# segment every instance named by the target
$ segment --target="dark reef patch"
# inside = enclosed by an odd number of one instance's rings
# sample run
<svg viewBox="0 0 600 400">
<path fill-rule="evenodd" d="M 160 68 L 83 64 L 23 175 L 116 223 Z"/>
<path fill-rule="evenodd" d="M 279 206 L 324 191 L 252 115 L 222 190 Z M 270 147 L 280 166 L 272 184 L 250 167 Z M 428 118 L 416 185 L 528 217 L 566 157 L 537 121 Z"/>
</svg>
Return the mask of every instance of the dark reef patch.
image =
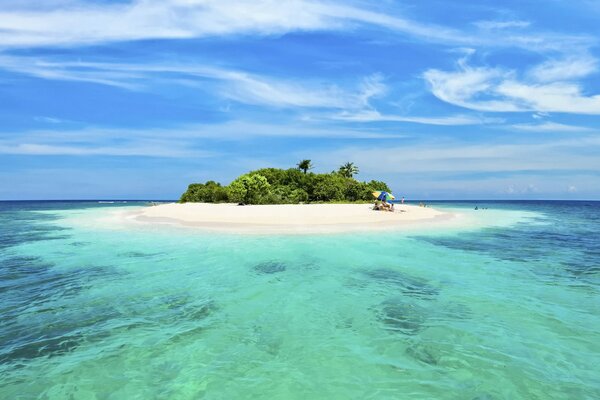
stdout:
<svg viewBox="0 0 600 400">
<path fill-rule="evenodd" d="M 182 318 L 188 320 L 197 321 L 202 320 L 208 317 L 218 310 L 218 307 L 215 301 L 210 299 L 199 299 L 186 294 L 187 295 L 172 295 L 163 297 L 158 300 L 168 311 L 165 315 L 167 319 L 181 320 Z"/>
<path fill-rule="evenodd" d="M 70 236 L 66 234 L 70 229 L 49 224 L 49 222 L 59 219 L 56 216 L 49 214 L 27 211 L 5 211 L 0 214 L 0 250 L 12 247 L 24 243 L 48 240 L 66 239 Z"/>
<path fill-rule="evenodd" d="M 524 266 L 542 279 L 553 283 L 560 282 L 567 285 L 575 284 L 579 286 L 597 287 L 600 276 L 600 242 L 597 238 L 600 227 L 600 202 L 552 201 L 554 202 L 522 202 L 518 204 L 518 210 L 526 210 L 544 214 L 544 218 L 532 218 L 509 227 L 481 229 L 477 232 L 446 236 L 416 236 L 412 238 L 435 245 L 457 250 L 480 253 L 501 260 L 518 263 L 517 268 Z M 500 207 L 507 207 L 501 203 L 496 203 Z"/>
<path fill-rule="evenodd" d="M 405 351 L 406 354 L 415 359 L 421 362 L 431 365 L 437 365 L 440 361 L 441 357 L 439 353 L 435 349 L 429 345 L 421 343 L 417 343 L 409 346 Z"/>
<path fill-rule="evenodd" d="M 130 258 L 147 258 L 157 256 L 162 254 L 164 253 L 148 253 L 136 251 L 127 251 L 129 252 L 125 252 L 118 254 L 120 256 Z"/>
<path fill-rule="evenodd" d="M 378 282 L 395 286 L 399 288 L 403 294 L 424 298 L 430 298 L 439 294 L 439 290 L 431 285 L 426 281 L 422 279 L 413 277 L 400 271 L 384 268 L 377 268 L 379 269 L 366 270 L 362 272 L 370 279 Z"/>
<path fill-rule="evenodd" d="M 254 271 L 260 274 L 275 274 L 280 272 L 284 272 L 287 268 L 285 263 L 272 261 L 270 262 L 265 262 L 257 264 L 253 267 Z"/>
<path fill-rule="evenodd" d="M 121 275 L 111 268 L 96 266 L 61 269 L 36 257 L 10 257 L 0 260 L 0 313 L 2 320 L 0 327 L 0 363 L 9 363 L 16 360 L 29 359 L 39 357 L 51 357 L 69 352 L 80 345 L 84 341 L 108 335 L 102 328 L 103 323 L 121 316 L 113 308 L 82 304 L 78 302 L 80 293 L 108 279 Z"/>
<path fill-rule="evenodd" d="M 414 335 L 424 329 L 428 314 L 426 309 L 416 304 L 404 300 L 400 298 L 392 298 L 381 303 L 377 311 L 377 319 L 384 324 L 385 329 L 405 334 Z"/>
<path fill-rule="evenodd" d="M 211 300 L 206 302 L 198 304 L 191 304 L 183 308 L 182 313 L 183 317 L 187 319 L 194 320 L 202 320 L 208 317 L 212 314 L 217 310 L 217 304 Z"/>
</svg>

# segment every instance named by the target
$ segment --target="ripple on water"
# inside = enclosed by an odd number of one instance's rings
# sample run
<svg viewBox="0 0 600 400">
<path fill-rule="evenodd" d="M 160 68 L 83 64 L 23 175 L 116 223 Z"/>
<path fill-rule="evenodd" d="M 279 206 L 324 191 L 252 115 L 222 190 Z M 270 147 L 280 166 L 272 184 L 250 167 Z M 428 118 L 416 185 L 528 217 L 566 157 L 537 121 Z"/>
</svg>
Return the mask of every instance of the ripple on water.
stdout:
<svg viewBox="0 0 600 400">
<path fill-rule="evenodd" d="M 12 257 L 2 260 L 2 267 L 0 271 L 0 290 L 3 294 L 3 301 L 1 306 L 4 314 L 9 308 L 20 312 L 20 307 L 28 307 L 37 302 L 44 302 L 59 297 L 71 297 L 76 295 L 81 291 L 90 287 L 96 279 L 114 276 L 116 272 L 110 268 L 95 266 L 84 267 L 61 270 L 55 268 L 54 264 L 45 262 L 36 257 Z"/>
<path fill-rule="evenodd" d="M 438 365 L 441 359 L 441 354 L 437 348 L 430 344 L 421 342 L 417 342 L 410 345 L 406 348 L 405 353 L 414 359 L 429 365 Z"/>
<path fill-rule="evenodd" d="M 370 269 L 362 271 L 362 273 L 375 282 L 392 285 L 400 289 L 402 293 L 411 296 L 426 298 L 431 298 L 439 294 L 439 290 L 427 282 L 426 280 L 414 277 L 400 271 L 386 268 L 379 268 L 375 269 Z"/>
<path fill-rule="evenodd" d="M 76 310 L 72 307 L 65 307 L 50 310 L 46 309 L 40 312 L 29 312 L 13 324 L 2 334 L 5 345 L 0 353 L 0 363 L 11 363 L 43 357 L 55 357 L 72 351 L 85 342 L 94 341 L 111 336 L 110 330 L 102 327 L 109 321 L 118 319 L 122 316 L 111 307 L 96 308 L 89 310 Z"/>
<path fill-rule="evenodd" d="M 0 294 L 2 298 L 0 305 L 0 313 L 3 318 L 3 323 L 0 327 L 0 342 L 4 344 L 0 350 L 0 363 L 10 363 L 14 361 L 42 357 L 52 357 L 72 351 L 84 341 L 109 335 L 100 329 L 91 335 L 84 332 L 98 328 L 98 325 L 120 316 L 112 307 L 89 307 L 77 301 L 81 292 L 91 287 L 101 279 L 106 279 L 115 275 L 114 269 L 102 267 L 85 267 L 62 270 L 55 268 L 54 264 L 43 262 L 37 257 L 12 257 L 2 260 L 0 271 Z"/>
<path fill-rule="evenodd" d="M 70 237 L 65 233 L 72 229 L 48 224 L 46 223 L 58 219 L 55 216 L 41 213 L 21 212 L 9 212 L 5 214 L 0 214 L 0 226 L 7 229 L 0 229 L 0 250 L 12 247 L 21 244 L 39 241 L 65 239 Z"/>
<path fill-rule="evenodd" d="M 379 305 L 376 310 L 378 320 L 383 324 L 385 329 L 391 331 L 409 335 L 415 335 L 424 329 L 429 313 L 427 309 L 415 303 L 399 297 L 395 297 L 386 300 Z"/>
</svg>

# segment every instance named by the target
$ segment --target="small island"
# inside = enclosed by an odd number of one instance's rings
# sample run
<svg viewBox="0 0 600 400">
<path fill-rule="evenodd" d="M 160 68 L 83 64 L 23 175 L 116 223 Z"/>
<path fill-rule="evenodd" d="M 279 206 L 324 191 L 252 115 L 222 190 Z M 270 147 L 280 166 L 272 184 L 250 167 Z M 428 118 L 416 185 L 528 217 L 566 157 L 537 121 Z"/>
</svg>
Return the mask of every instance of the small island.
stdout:
<svg viewBox="0 0 600 400">
<path fill-rule="evenodd" d="M 317 173 L 309 172 L 313 167 L 311 160 L 302 160 L 297 164 L 297 168 L 284 169 L 270 168 L 260 169 L 241 175 L 226 186 L 213 181 L 190 184 L 186 192 L 181 195 L 180 202 L 260 204 L 289 204 L 312 203 L 348 203 L 374 201 L 373 192 L 380 191 L 392 192 L 385 182 L 373 180 L 366 182 L 358 181 L 354 177 L 359 171 L 356 165 L 350 162 L 344 164 L 336 171 L 329 173 Z"/>
<path fill-rule="evenodd" d="M 310 160 L 304 160 L 295 168 L 286 169 L 264 168 L 240 176 L 226 186 L 213 181 L 190 184 L 178 203 L 162 204 L 114 214 L 109 223 L 144 228 L 162 226 L 178 227 L 229 233 L 252 234 L 295 234 L 340 233 L 397 229 L 405 230 L 444 225 L 458 221 L 457 214 L 397 202 L 392 212 L 373 210 L 374 192 L 389 192 L 389 187 L 386 183 L 374 180 L 363 182 L 354 179 L 359 169 L 352 163 L 346 163 L 337 171 L 329 173 L 314 173 L 309 171 L 312 167 Z"/>
</svg>

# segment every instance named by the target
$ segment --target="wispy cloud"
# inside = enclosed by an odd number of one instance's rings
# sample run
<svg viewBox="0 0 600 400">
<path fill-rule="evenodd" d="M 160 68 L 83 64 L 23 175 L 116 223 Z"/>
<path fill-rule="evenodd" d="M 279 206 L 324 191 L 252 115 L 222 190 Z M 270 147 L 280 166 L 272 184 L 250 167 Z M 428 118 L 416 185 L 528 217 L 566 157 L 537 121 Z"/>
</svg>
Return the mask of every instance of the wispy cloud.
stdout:
<svg viewBox="0 0 600 400">
<path fill-rule="evenodd" d="M 133 156 L 167 158 L 203 158 L 216 156 L 219 152 L 211 150 L 206 150 L 202 144 L 188 138 L 174 134 L 170 135 L 167 130 L 117 129 L 87 128 L 66 130 L 57 128 L 44 130 L 22 131 L 17 133 L 5 132 L 0 133 L 0 154 L 43 156 L 53 155 L 66 156 L 107 156 L 128 157 Z"/>
<path fill-rule="evenodd" d="M 534 67 L 528 73 L 528 77 L 532 80 L 542 82 L 550 82 L 572 80 L 580 79 L 598 71 L 598 63 L 596 59 L 588 55 L 578 55 L 560 59 L 552 59 Z"/>
<path fill-rule="evenodd" d="M 28 46 L 85 44 L 113 41 L 151 39 L 169 39 L 246 34 L 268 35 L 307 30 L 326 30 L 348 28 L 357 23 L 381 26 L 424 37 L 453 38 L 458 41 L 461 35 L 449 29 L 419 24 L 402 18 L 381 14 L 340 2 L 319 2 L 307 0 L 294 0 L 283 2 L 268 0 L 247 1 L 243 0 L 220 1 L 216 0 L 138 0 L 131 3 L 105 4 L 86 4 L 82 2 L 73 2 L 57 7 L 52 12 L 16 7 L 0 13 L 0 30 L 7 32 L 0 37 L 0 46 Z"/>
<path fill-rule="evenodd" d="M 396 139 L 406 137 L 402 132 L 382 132 L 365 129 L 358 129 L 321 124 L 298 123 L 262 123 L 242 121 L 230 121 L 225 123 L 184 125 L 159 129 L 110 129 L 94 127 L 69 130 L 38 130 L 25 132 L 0 134 L 0 154 L 84 156 L 137 156 L 167 158 L 212 157 L 219 155 L 221 151 L 210 149 L 220 149 L 219 143 L 231 141 L 242 141 L 260 137 L 285 138 L 289 137 L 302 138 L 325 138 L 345 140 L 352 139 Z"/>
<path fill-rule="evenodd" d="M 534 68 L 536 79 L 518 78 L 518 71 L 487 67 L 470 67 L 462 59 L 459 63 L 459 69 L 454 71 L 429 70 L 424 73 L 424 79 L 429 83 L 432 93 L 439 99 L 452 104 L 479 111 L 502 112 L 521 112 L 525 111 L 544 112 L 555 112 L 600 115 L 600 95 L 586 95 L 579 83 L 573 80 L 596 71 L 595 61 L 586 56 L 585 60 L 573 58 L 569 61 L 565 60 L 546 62 Z"/>
<path fill-rule="evenodd" d="M 473 24 L 481 29 L 488 30 L 498 30 L 510 28 L 525 28 L 530 26 L 530 22 L 521 20 L 486 20 L 482 21 L 478 21 Z"/>
<path fill-rule="evenodd" d="M 600 138 L 589 137 L 575 140 L 564 140 L 541 143 L 512 144 L 508 143 L 488 144 L 470 144 L 448 141 L 444 143 L 428 143 L 406 146 L 370 146 L 341 148 L 320 156 L 319 163 L 330 163 L 335 164 L 347 160 L 351 160 L 361 167 L 362 172 L 375 174 L 380 173 L 384 164 L 386 173 L 419 174 L 434 173 L 490 173 L 528 171 L 582 170 L 593 171 L 600 170 L 600 160 L 592 149 L 600 152 Z"/>
<path fill-rule="evenodd" d="M 382 114 L 375 110 L 371 109 L 367 109 L 356 113 L 344 112 L 334 115 L 333 118 L 344 121 L 355 122 L 405 122 L 421 124 L 446 126 L 461 125 L 475 125 L 487 123 L 498 123 L 504 121 L 501 119 L 487 118 L 462 115 L 435 117 L 423 117 L 396 115 Z"/>
<path fill-rule="evenodd" d="M 404 122 L 435 125 L 468 125 L 501 122 L 497 119 L 461 115 L 437 117 L 427 117 L 404 115 L 388 115 L 379 113 L 370 103 L 372 99 L 385 96 L 388 88 L 381 73 L 367 76 L 358 81 L 353 90 L 328 83 L 310 81 L 284 80 L 233 70 L 203 65 L 149 64 L 102 63 L 84 62 L 61 62 L 29 57 L 0 56 L 0 68 L 44 79 L 56 80 L 81 81 L 112 86 L 134 91 L 147 90 L 146 84 L 157 79 L 179 85 L 196 87 L 200 90 L 206 90 L 223 98 L 247 104 L 281 108 L 315 108 L 344 110 L 336 114 L 325 116 L 334 120 L 353 122 Z M 216 86 L 207 84 L 207 80 L 217 82 Z"/>
<path fill-rule="evenodd" d="M 545 123 L 529 124 L 516 124 L 510 125 L 510 128 L 522 131 L 533 132 L 567 132 L 565 133 L 574 132 L 572 133 L 581 132 L 592 132 L 595 130 L 587 127 L 572 125 L 564 124 L 552 122 L 543 122 Z"/>
<path fill-rule="evenodd" d="M 53 2 L 41 9 L 10 2 L 0 14 L 0 47 L 68 46 L 121 41 L 129 41 L 149 39 L 180 39 L 234 35 L 277 35 L 300 31 L 345 30 L 354 29 L 358 26 L 373 26 L 417 38 L 424 41 L 456 45 L 515 46 L 539 50 L 554 50 L 575 45 L 589 45 L 593 40 L 587 37 L 529 33 L 508 34 L 500 41 L 491 28 L 525 28 L 524 21 L 479 22 L 477 31 L 463 31 L 447 27 L 415 21 L 402 15 L 397 9 L 377 11 L 358 2 L 293 0 L 283 2 L 272 0 L 136 0 L 129 3 L 90 3 L 74 1 Z"/>
<path fill-rule="evenodd" d="M 43 155 L 80 156 L 125 156 L 129 157 L 134 156 L 170 158 L 189 157 L 208 157 L 214 154 L 207 152 L 173 148 L 172 144 L 170 147 L 161 146 L 132 146 L 127 144 L 119 146 L 100 146 L 98 147 L 86 145 L 82 146 L 66 145 L 54 145 L 26 143 L 11 145 L 4 145 L 0 140 L 0 154 L 7 154 L 30 155 L 36 156 Z"/>
<path fill-rule="evenodd" d="M 147 90 L 147 85 L 158 80 L 166 81 L 176 85 L 186 85 L 208 90 L 225 98 L 248 104 L 263 105 L 275 107 L 314 107 L 339 109 L 360 108 L 372 97 L 385 91 L 385 86 L 380 75 L 367 76 L 360 80 L 353 91 L 320 81 L 300 81 L 292 79 L 285 80 L 234 70 L 205 65 L 183 64 L 137 64 L 54 61 L 41 58 L 8 56 L 0 56 L 0 68 L 44 79 L 87 82 L 118 87 L 128 90 Z M 207 79 L 219 83 L 216 87 L 207 85 Z"/>
<path fill-rule="evenodd" d="M 35 121 L 47 123 L 52 124 L 59 124 L 63 122 L 65 122 L 61 119 L 56 118 L 52 117 L 42 116 L 36 116 L 38 117 L 34 117 L 34 119 Z"/>
<path fill-rule="evenodd" d="M 528 184 L 524 186 L 518 186 L 514 184 L 510 184 L 504 191 L 504 193 L 512 195 L 520 195 L 525 194 L 538 193 L 539 189 L 536 185 L 532 184 Z"/>
</svg>

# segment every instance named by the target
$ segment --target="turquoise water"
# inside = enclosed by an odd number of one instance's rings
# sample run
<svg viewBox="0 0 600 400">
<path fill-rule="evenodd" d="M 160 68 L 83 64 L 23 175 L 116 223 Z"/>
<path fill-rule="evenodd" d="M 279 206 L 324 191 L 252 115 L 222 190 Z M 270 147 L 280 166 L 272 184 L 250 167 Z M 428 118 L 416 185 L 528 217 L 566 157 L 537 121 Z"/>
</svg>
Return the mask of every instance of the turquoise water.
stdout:
<svg viewBox="0 0 600 400">
<path fill-rule="evenodd" d="M 473 204 L 441 203 L 433 207 L 460 208 L 481 223 L 473 228 L 375 235 L 369 234 L 282 236 L 251 236 L 199 233 L 188 229 L 114 230 L 71 223 L 120 207 L 137 206 L 141 204 L 100 204 L 92 202 L 0 202 L 0 399 L 396 399 L 600 399 L 600 202 L 478 202 L 489 210 L 472 211 Z"/>
</svg>

